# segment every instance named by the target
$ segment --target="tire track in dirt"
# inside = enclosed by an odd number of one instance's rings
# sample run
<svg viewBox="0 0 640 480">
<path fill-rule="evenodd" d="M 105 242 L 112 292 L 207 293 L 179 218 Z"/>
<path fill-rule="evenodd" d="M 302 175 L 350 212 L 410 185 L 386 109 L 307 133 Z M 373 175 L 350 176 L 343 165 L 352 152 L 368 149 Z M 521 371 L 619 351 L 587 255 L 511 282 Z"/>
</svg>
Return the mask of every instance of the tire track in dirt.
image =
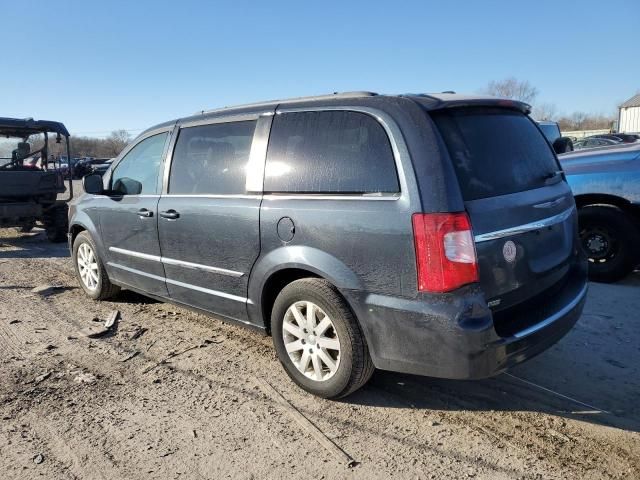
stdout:
<svg viewBox="0 0 640 480">
<path fill-rule="evenodd" d="M 12 417 L 11 424 L 27 421 L 37 444 L 51 447 L 53 469 L 42 472 L 67 472 L 69 477 L 88 478 L 95 467 L 109 477 L 168 478 L 180 472 L 188 477 L 217 478 L 234 475 L 249 478 L 317 477 L 321 471 L 329 478 L 376 478 L 394 476 L 398 478 L 459 478 L 468 474 L 486 478 L 633 478 L 639 448 L 633 452 L 632 434 L 589 425 L 537 411 L 492 411 L 491 399 L 471 398 L 441 386 L 418 386 L 411 393 L 382 378 L 342 403 L 313 398 L 294 387 L 281 369 L 267 337 L 167 304 L 146 303 L 142 298 L 126 294 L 111 302 L 91 302 L 76 289 L 45 298 L 28 298 L 13 290 L 7 294 L 7 305 L 24 321 L 13 331 L 33 342 L 21 367 L 0 366 L 1 371 L 15 372 L 18 367 L 31 376 L 51 369 L 53 376 L 38 385 L 18 385 L 1 409 Z M 362 464 L 351 472 L 333 463 L 324 450 L 293 425 L 283 410 L 251 384 L 251 376 L 266 378 L 308 418 Z M 27 272 L 24 283 L 76 285 L 67 259 L 33 259 L 16 262 L 14 268 Z M 103 318 L 114 308 L 122 310 L 122 320 L 116 333 L 98 340 L 68 339 L 96 315 Z M 173 351 L 200 344 L 207 338 L 213 342 L 172 359 L 148 374 L 140 373 Z M 97 376 L 95 383 L 77 383 L 74 372 L 92 373 Z M 522 399 L 532 392 L 513 390 L 519 407 L 531 405 Z M 149 329 L 139 339 L 128 340 L 132 333 L 142 327 Z M 48 330 L 35 336 L 33 326 L 45 323 Z M 433 396 L 429 403 L 411 404 L 423 396 Z M 134 350 L 141 353 L 126 363 L 120 362 Z M 0 278 L 7 278 L 6 265 L 0 264 Z M 58 346 L 54 351 L 43 350 L 47 343 Z M 503 395 L 497 387 L 486 394 Z"/>
<path fill-rule="evenodd" d="M 110 351 L 109 344 L 95 341 L 87 341 L 83 342 L 74 342 L 73 345 L 80 345 L 84 344 L 83 349 L 92 344 L 100 345 L 93 348 L 94 353 L 87 355 L 77 348 L 61 347 L 60 354 L 77 364 L 81 364 L 84 368 L 94 372 L 101 366 L 111 363 L 117 355 Z M 69 322 L 69 317 L 75 317 L 79 312 L 63 304 L 62 308 L 56 304 L 61 303 L 66 304 L 65 298 L 77 295 L 77 292 L 67 292 L 45 302 L 36 302 L 39 308 L 45 308 L 58 319 L 60 323 L 55 323 L 58 327 L 62 326 L 64 322 Z M 232 335 L 225 338 L 224 354 L 220 357 L 233 357 L 235 353 L 246 349 L 246 345 L 247 339 L 233 339 Z M 227 390 L 238 391 L 234 384 L 237 380 L 231 381 L 222 385 L 219 378 L 215 379 L 218 388 L 222 386 Z M 225 363 L 230 364 L 233 369 L 236 369 L 237 362 L 227 360 Z M 125 375 L 129 370 L 129 368 L 119 368 L 121 375 Z M 129 384 L 131 379 L 125 376 L 122 379 L 123 383 Z M 306 448 L 310 451 L 316 446 L 311 442 Z M 69 329 L 64 327 L 60 336 L 67 334 Z M 332 423 L 337 424 L 341 424 L 339 417 L 334 419 Z M 259 341 L 256 349 L 263 349 L 264 345 Z M 263 375 L 267 372 L 252 370 L 257 374 Z M 182 372 L 183 375 L 192 376 L 196 376 L 196 374 Z M 149 361 L 143 355 L 139 361 Z M 165 396 L 171 394 L 171 390 L 164 392 Z M 306 411 L 307 415 L 313 416 L 313 412 Z M 105 354 L 111 359 L 100 358 Z M 395 441 L 401 441 L 404 439 L 396 438 Z M 154 361 L 158 358 L 152 357 L 151 360 Z M 135 385 L 135 381 L 131 381 L 131 385 Z M 277 367 L 271 361 L 273 367 Z M 179 384 L 176 389 L 181 388 Z M 283 429 L 276 429 L 281 432 Z M 447 455 L 444 452 L 440 455 Z M 74 328 L 78 325 L 73 324 Z M 118 370 L 117 365 L 114 369 Z M 286 437 L 289 432 L 284 437 Z"/>
<path fill-rule="evenodd" d="M 575 422 L 569 417 L 559 418 L 548 415 L 540 415 L 532 411 L 516 411 L 512 412 L 488 411 L 474 412 L 478 407 L 477 403 L 463 399 L 457 391 L 450 392 L 444 387 L 438 386 L 429 391 L 425 391 L 425 395 L 437 396 L 440 401 L 448 407 L 439 413 L 445 421 L 463 427 L 469 427 L 482 433 L 498 448 L 504 449 L 509 448 L 516 449 L 526 456 L 536 459 L 536 463 L 549 463 L 550 470 L 572 468 L 577 467 L 583 471 L 583 478 L 623 478 L 627 475 L 640 476 L 640 459 L 637 454 L 640 450 L 640 435 L 630 435 L 624 446 L 617 442 L 611 442 L 609 432 L 614 431 L 608 427 L 601 427 L 605 433 L 599 433 L 580 422 Z M 537 407 L 551 400 L 540 395 L 534 396 L 530 390 L 521 393 L 523 399 L 529 396 L 526 402 L 535 402 Z M 376 385 L 376 389 L 380 389 L 400 404 L 410 408 L 406 398 L 382 386 Z M 463 415 L 451 411 L 453 405 L 458 405 Z M 570 478 L 569 471 L 558 478 Z M 495 394 L 501 394 L 496 385 Z"/>
<path fill-rule="evenodd" d="M 114 372 L 121 376 L 121 382 L 135 387 L 135 377 L 138 373 L 127 366 L 119 366 L 117 360 L 118 352 L 114 351 L 111 345 L 101 341 L 78 340 L 59 347 L 58 354 L 71 361 L 85 370 L 107 376 L 108 372 L 99 369 L 107 365 L 115 365 Z M 41 310 L 33 316 L 37 317 L 45 310 L 59 321 L 52 325 L 52 330 L 58 330 L 57 343 L 63 343 L 62 339 L 75 329 L 81 326 L 76 319 L 79 315 L 85 316 L 87 311 L 75 309 L 69 309 L 64 298 L 75 295 L 75 291 L 45 300 L 38 300 L 19 306 L 20 309 Z M 62 441 L 62 437 L 49 435 L 48 437 L 54 445 L 65 445 L 69 440 Z M 68 449 L 52 449 L 61 457 L 61 461 L 69 463 L 65 453 Z M 87 354 L 83 351 L 91 346 L 95 344 L 91 354 Z M 87 472 L 74 468 L 75 473 L 81 476 Z M 122 435 L 116 435 L 114 442 L 122 442 Z M 95 404 L 81 406 L 87 410 L 91 407 L 95 408 Z M 153 423 L 145 425 L 145 429 L 153 428 Z M 204 400 L 204 395 L 197 395 L 199 400 Z M 152 356 L 146 360 L 156 361 L 157 359 Z M 202 420 L 193 417 L 193 421 L 200 422 Z M 47 436 L 45 432 L 39 431 L 41 436 Z M 180 386 L 176 386 L 175 390 L 180 390 Z M 109 432 L 109 436 L 113 436 L 113 432 Z M 63 309 L 57 304 L 62 303 Z M 171 391 L 164 393 L 171 395 Z M 90 410 L 86 415 L 91 415 Z M 107 468 L 108 464 L 102 467 Z"/>
<path fill-rule="evenodd" d="M 0 359 L 8 359 L 12 357 L 18 357 L 21 355 L 23 343 L 13 331 L 12 326 L 3 321 L 0 324 Z"/>
</svg>

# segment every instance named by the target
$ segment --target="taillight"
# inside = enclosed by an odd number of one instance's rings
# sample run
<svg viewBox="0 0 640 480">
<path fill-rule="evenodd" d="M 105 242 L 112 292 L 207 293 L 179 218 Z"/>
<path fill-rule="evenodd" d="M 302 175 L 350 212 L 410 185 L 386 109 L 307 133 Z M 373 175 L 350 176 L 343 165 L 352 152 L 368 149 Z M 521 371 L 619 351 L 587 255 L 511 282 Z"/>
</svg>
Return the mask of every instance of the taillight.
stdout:
<svg viewBox="0 0 640 480">
<path fill-rule="evenodd" d="M 419 213 L 413 214 L 412 218 L 416 255 L 418 290 L 430 292 L 447 292 L 469 283 L 478 282 L 478 268 L 474 240 L 470 222 L 468 215 L 463 213 L 433 213 L 427 214 Z"/>
</svg>

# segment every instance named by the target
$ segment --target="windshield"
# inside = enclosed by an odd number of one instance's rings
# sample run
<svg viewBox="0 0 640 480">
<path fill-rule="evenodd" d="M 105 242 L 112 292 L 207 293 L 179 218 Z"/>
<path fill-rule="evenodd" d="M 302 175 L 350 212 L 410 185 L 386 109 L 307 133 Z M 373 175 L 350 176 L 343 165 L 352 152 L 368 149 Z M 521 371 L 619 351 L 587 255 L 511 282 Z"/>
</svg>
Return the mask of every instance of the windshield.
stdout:
<svg viewBox="0 0 640 480">
<path fill-rule="evenodd" d="M 34 134 L 25 139 L 20 137 L 0 137 L 0 167 L 10 164 L 14 160 L 22 161 L 27 164 L 36 161 L 40 158 L 40 153 L 37 152 L 43 146 L 43 135 L 39 134 Z M 35 154 L 31 155 L 31 152 L 36 152 Z"/>
</svg>

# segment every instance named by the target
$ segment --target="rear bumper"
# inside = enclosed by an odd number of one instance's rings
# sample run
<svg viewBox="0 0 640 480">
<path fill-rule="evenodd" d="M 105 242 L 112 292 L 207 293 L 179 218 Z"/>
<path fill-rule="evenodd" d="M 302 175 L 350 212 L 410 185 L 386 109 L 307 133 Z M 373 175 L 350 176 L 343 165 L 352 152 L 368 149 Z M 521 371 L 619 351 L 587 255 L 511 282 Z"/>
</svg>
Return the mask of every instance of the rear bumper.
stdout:
<svg viewBox="0 0 640 480">
<path fill-rule="evenodd" d="M 451 379 L 475 379 L 493 376 L 544 351 L 563 337 L 579 319 L 586 299 L 587 283 L 586 265 L 574 269 L 565 287 L 554 299 L 551 305 L 545 305 L 543 318 L 508 336 L 501 336 L 496 332 L 492 314 L 479 288 L 474 286 L 467 287 L 453 294 L 435 297 L 429 301 L 402 299 L 369 294 L 363 298 L 352 292 L 346 294 L 363 328 L 374 364 L 379 369 Z"/>
</svg>

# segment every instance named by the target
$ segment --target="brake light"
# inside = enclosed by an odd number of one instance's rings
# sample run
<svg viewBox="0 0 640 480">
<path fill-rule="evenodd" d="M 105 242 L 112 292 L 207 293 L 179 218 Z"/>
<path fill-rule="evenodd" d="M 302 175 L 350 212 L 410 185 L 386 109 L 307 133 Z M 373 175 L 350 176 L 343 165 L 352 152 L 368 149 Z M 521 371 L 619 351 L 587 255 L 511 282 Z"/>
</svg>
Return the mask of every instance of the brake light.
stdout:
<svg viewBox="0 0 640 480">
<path fill-rule="evenodd" d="M 435 213 L 427 214 L 419 213 L 413 214 L 412 219 L 415 245 L 418 286 L 418 291 L 437 292 L 448 292 L 466 284 L 478 281 L 478 266 L 473 235 L 469 218 L 465 212 L 459 213 Z"/>
</svg>

